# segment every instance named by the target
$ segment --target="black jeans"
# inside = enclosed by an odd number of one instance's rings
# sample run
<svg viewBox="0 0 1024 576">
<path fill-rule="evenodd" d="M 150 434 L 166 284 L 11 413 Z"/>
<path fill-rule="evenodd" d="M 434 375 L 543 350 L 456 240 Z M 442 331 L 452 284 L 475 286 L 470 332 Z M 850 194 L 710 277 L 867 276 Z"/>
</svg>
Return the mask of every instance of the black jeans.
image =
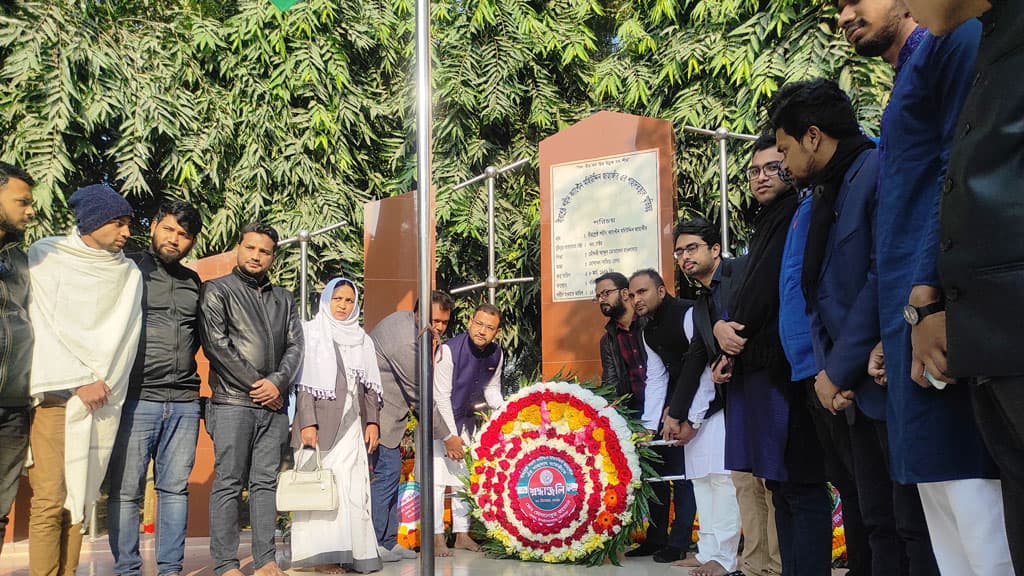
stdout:
<svg viewBox="0 0 1024 576">
<path fill-rule="evenodd" d="M 861 500 L 858 483 L 855 479 L 854 451 L 850 419 L 846 413 L 834 415 L 823 408 L 813 390 L 813 381 L 809 381 L 807 397 L 809 408 L 822 449 L 826 478 L 839 492 L 842 504 L 844 531 L 847 546 L 848 576 L 895 575 L 895 572 L 873 570 L 875 552 L 869 543 L 874 543 L 874 526 L 866 523 L 861 511 Z M 894 525 L 891 537 L 895 539 Z M 883 467 L 882 473 L 887 477 Z"/>
<path fill-rule="evenodd" d="M 806 483 L 769 481 L 765 484 L 771 491 L 776 513 L 776 525 L 783 568 L 782 573 L 786 576 L 830 576 L 832 547 L 831 496 L 825 483 Z"/>
<path fill-rule="evenodd" d="M 0 552 L 2 549 L 6 528 L 9 521 L 8 515 L 17 494 L 21 474 L 29 443 L 29 432 L 31 408 L 27 407 L 0 407 Z"/>
<path fill-rule="evenodd" d="M 1024 576 L 1024 376 L 978 379 L 978 384 L 972 386 L 972 398 L 977 424 L 987 447 L 1000 470 L 1000 481 L 1002 488 L 1006 534 L 1016 576 Z"/>
<path fill-rule="evenodd" d="M 851 427 L 851 437 L 854 454 L 855 472 L 860 498 L 861 514 L 868 529 L 872 555 L 872 567 L 874 575 L 891 574 L 901 576 L 939 576 L 938 568 L 933 554 L 926 524 L 916 487 L 900 485 L 892 481 L 889 475 L 887 429 L 885 422 L 871 419 L 858 409 Z"/>
<path fill-rule="evenodd" d="M 207 410 L 206 425 L 214 444 L 215 472 L 210 500 L 210 551 L 215 574 L 220 575 L 240 565 L 237 556 L 239 541 L 239 511 L 243 486 L 248 485 L 250 517 L 252 532 L 251 545 L 254 567 L 259 568 L 275 560 L 276 499 L 277 477 L 281 460 L 282 446 L 288 437 L 288 418 L 286 414 L 272 412 L 266 409 L 210 403 Z"/>
<path fill-rule="evenodd" d="M 692 483 L 688 480 L 676 480 L 672 482 L 657 482 L 652 484 L 652 489 L 659 502 L 651 501 L 649 505 L 651 523 L 645 542 L 647 546 L 661 548 L 667 546 L 687 550 L 692 540 L 692 529 L 696 512 L 696 505 Z M 680 475 L 684 473 L 684 447 L 658 447 L 654 449 L 663 459 L 663 463 L 654 466 L 657 473 L 662 476 Z M 675 516 L 670 534 L 668 528 L 669 501 L 675 501 Z"/>
</svg>

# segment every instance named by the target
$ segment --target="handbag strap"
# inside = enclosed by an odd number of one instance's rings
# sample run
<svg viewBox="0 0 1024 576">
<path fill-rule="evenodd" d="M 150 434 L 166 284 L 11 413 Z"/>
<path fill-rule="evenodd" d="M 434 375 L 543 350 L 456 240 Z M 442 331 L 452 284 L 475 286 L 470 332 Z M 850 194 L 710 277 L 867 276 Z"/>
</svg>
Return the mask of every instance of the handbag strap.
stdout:
<svg viewBox="0 0 1024 576">
<path fill-rule="evenodd" d="M 318 471 L 322 470 L 322 464 L 321 453 L 319 448 L 318 441 L 313 447 L 315 452 L 316 464 L 316 469 L 313 471 Z M 301 468 L 302 465 L 297 465 L 295 469 L 297 470 Z M 309 460 L 307 458 L 306 462 L 307 464 Z"/>
</svg>

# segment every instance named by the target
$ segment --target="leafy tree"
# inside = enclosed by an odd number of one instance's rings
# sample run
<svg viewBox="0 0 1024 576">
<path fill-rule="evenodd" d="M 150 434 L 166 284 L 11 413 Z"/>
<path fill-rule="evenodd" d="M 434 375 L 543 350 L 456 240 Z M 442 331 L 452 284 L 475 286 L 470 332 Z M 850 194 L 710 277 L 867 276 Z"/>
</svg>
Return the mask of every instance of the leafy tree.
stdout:
<svg viewBox="0 0 1024 576">
<path fill-rule="evenodd" d="M 415 189 L 413 0 L 303 0 L 283 14 L 266 0 L 107 0 L 103 2 L 4 0 L 0 9 L 0 157 L 23 164 L 36 176 L 40 222 L 32 237 L 63 230 L 71 223 L 65 197 L 83 182 L 108 181 L 125 193 L 142 214 L 150 214 L 162 198 L 184 198 L 199 205 L 208 224 L 194 255 L 202 256 L 229 249 L 244 222 L 262 218 L 287 235 L 344 220 L 351 225 L 314 244 L 311 259 L 315 287 L 336 273 L 362 277 L 362 203 Z M 835 77 L 851 94 L 868 132 L 875 133 L 892 74 L 883 63 L 859 60 L 835 31 L 833 7 L 823 0 L 446 0 L 433 3 L 434 175 L 438 198 L 438 285 L 449 289 L 482 280 L 486 269 L 486 201 L 482 186 L 453 191 L 453 185 L 485 170 L 528 156 L 532 165 L 499 179 L 498 277 L 539 276 L 539 206 L 536 150 L 539 141 L 601 109 L 670 119 L 676 128 L 679 215 L 717 214 L 717 151 L 711 139 L 683 135 L 684 124 L 754 133 L 763 120 L 763 105 L 783 82 L 817 76 Z M 539 282 L 498 289 L 498 304 L 508 315 L 502 341 L 514 352 L 516 371 L 530 375 L 539 360 Z M 746 146 L 732 142 L 730 164 L 731 227 L 741 242 L 744 236 Z M 277 281 L 297 285 L 298 254 L 292 249 L 274 269 Z M 483 295 L 479 293 L 458 300 L 461 318 Z"/>
</svg>

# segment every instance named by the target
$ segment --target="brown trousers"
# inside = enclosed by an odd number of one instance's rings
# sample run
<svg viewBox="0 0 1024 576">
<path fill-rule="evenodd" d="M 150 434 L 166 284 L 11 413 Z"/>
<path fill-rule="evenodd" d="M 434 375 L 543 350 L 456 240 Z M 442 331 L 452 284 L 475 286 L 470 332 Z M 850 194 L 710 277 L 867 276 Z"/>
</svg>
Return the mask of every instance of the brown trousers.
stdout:
<svg viewBox="0 0 1024 576">
<path fill-rule="evenodd" d="M 69 511 L 65 509 L 66 487 L 64 475 L 65 467 L 65 417 L 66 407 L 62 405 L 41 405 L 36 408 L 30 433 L 30 444 L 34 463 L 29 469 L 29 481 L 33 492 L 31 500 L 29 526 L 29 576 L 73 576 L 78 566 L 82 540 L 82 524 L 71 524 Z"/>
<path fill-rule="evenodd" d="M 739 569 L 747 576 L 777 576 L 782 574 L 781 557 L 776 530 L 775 513 L 771 492 L 766 488 L 763 480 L 755 477 L 750 473 L 733 471 L 731 475 L 736 491 L 744 539 L 743 550 Z"/>
</svg>

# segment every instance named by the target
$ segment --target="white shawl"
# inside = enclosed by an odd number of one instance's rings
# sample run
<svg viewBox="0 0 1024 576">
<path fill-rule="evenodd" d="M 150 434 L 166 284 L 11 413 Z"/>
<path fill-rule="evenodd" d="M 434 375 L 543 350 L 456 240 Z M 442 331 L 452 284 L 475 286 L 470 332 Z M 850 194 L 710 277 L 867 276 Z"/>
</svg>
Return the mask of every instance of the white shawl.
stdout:
<svg viewBox="0 0 1024 576">
<path fill-rule="evenodd" d="M 352 281 L 342 278 L 335 278 L 327 284 L 321 294 L 319 309 L 315 318 L 304 324 L 304 360 L 302 369 L 297 377 L 296 387 L 320 399 L 336 399 L 335 385 L 338 367 L 335 348 L 341 356 L 348 383 L 353 386 L 360 384 L 364 387 L 364 393 L 375 395 L 380 406 L 383 402 L 381 380 L 374 343 L 359 324 L 359 292 Z M 355 292 L 355 304 L 347 320 L 338 320 L 331 315 L 330 305 L 334 290 L 343 282 L 350 285 Z"/>
<path fill-rule="evenodd" d="M 32 295 L 29 310 L 35 334 L 30 390 L 38 402 L 44 393 L 73 389 L 103 379 L 112 391 L 106 405 L 92 414 L 75 394 L 67 402 L 65 432 L 65 480 L 67 491 L 65 504 L 73 523 L 83 522 L 87 510 L 98 497 L 116 435 L 142 325 L 142 277 L 136 265 L 121 253 L 115 254 L 88 247 L 75 228 L 68 236 L 43 238 L 32 245 L 28 253 Z"/>
</svg>

